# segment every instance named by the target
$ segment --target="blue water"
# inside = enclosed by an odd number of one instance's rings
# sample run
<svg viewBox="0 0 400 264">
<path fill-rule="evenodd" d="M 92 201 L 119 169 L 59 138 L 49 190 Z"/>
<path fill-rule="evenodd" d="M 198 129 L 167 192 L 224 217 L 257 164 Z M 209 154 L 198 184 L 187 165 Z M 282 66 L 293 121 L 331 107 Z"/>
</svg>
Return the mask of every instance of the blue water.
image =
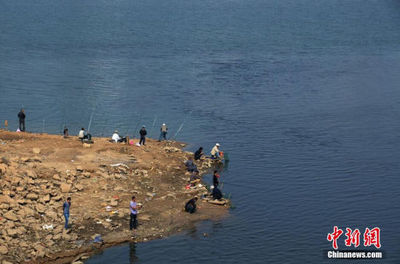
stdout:
<svg viewBox="0 0 400 264">
<path fill-rule="evenodd" d="M 82 1 L 70 0 L 2 1 L 0 6 L 0 120 L 8 119 L 11 129 L 17 129 L 16 115 L 22 105 L 27 111 L 27 130 L 37 132 L 59 133 L 66 124 L 72 133 L 77 133 L 80 127 L 88 127 L 91 114 L 93 118 L 90 128 L 92 134 L 109 136 L 116 127 L 124 134 L 136 134 L 138 125 L 146 124 L 150 130 L 155 119 L 157 126 L 151 133 L 155 138 L 159 124 L 167 122 L 172 137 L 184 121 L 184 126 L 176 138 L 190 143 L 189 149 L 193 150 L 201 145 L 208 150 L 218 141 L 230 156 L 231 161 L 227 170 L 222 173 L 224 192 L 231 193 L 235 208 L 228 219 L 217 222 L 206 222 L 187 232 L 167 239 L 136 245 L 124 245 L 109 249 L 86 263 L 273 263 L 358 263 L 362 261 L 327 260 L 322 254 L 332 246 L 325 238 L 334 226 L 355 228 L 380 227 L 382 248 L 386 258 L 375 263 L 400 263 L 400 200 L 399 196 L 400 102 L 400 3 L 395 0 L 212 0 Z M 344 246 L 344 234 L 339 240 L 339 249 L 351 249 Z"/>
</svg>

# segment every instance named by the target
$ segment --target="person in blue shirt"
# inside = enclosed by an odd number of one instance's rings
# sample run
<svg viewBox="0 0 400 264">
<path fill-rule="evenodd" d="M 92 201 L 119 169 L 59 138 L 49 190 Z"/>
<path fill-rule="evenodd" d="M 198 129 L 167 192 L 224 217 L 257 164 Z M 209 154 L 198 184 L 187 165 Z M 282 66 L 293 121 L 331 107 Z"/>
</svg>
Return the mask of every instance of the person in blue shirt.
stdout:
<svg viewBox="0 0 400 264">
<path fill-rule="evenodd" d="M 186 166 L 188 171 L 191 172 L 193 172 L 197 170 L 197 166 L 196 165 L 193 161 L 193 158 L 191 157 L 190 156 L 186 162 L 185 161 L 185 166 Z"/>
<path fill-rule="evenodd" d="M 137 205 L 136 201 L 135 196 L 132 196 L 132 199 L 130 203 L 130 230 L 135 229 L 136 231 L 137 225 Z"/>
<path fill-rule="evenodd" d="M 69 212 L 70 211 L 71 201 L 71 197 L 68 197 L 66 201 L 64 202 L 63 207 L 63 212 L 65 219 L 65 229 L 68 229 Z"/>
</svg>

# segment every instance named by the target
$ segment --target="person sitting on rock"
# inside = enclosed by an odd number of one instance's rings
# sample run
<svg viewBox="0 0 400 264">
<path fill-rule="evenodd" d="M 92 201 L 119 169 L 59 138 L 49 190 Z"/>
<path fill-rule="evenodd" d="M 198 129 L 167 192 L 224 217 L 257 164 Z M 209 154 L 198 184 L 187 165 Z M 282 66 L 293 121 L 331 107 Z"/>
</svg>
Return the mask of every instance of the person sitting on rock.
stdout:
<svg viewBox="0 0 400 264">
<path fill-rule="evenodd" d="M 203 147 L 200 147 L 194 154 L 194 159 L 196 160 L 200 160 L 203 155 L 204 155 L 203 151 Z"/>
<path fill-rule="evenodd" d="M 112 136 L 112 140 L 116 142 L 116 143 L 121 142 L 127 142 L 127 141 L 126 137 L 120 137 L 119 132 L 118 134 L 118 130 L 115 130 L 113 135 Z"/>
<path fill-rule="evenodd" d="M 220 144 L 218 143 L 217 142 L 213 148 L 212 147 L 211 154 L 211 158 L 214 159 L 219 159 L 220 157 L 220 148 L 219 150 Z"/>
<path fill-rule="evenodd" d="M 215 187 L 214 189 L 213 187 L 212 194 L 214 200 L 221 200 L 223 196 L 221 191 L 220 191 L 218 187 Z"/>
<path fill-rule="evenodd" d="M 193 171 L 197 170 L 197 166 L 194 164 L 193 159 L 192 157 L 189 157 L 187 161 L 186 160 L 185 164 L 187 168 L 187 171 L 191 172 L 195 172 Z"/>
<path fill-rule="evenodd" d="M 82 141 L 86 138 L 87 138 L 86 132 L 84 128 L 81 128 L 81 129 L 78 134 L 78 138 Z"/>
<path fill-rule="evenodd" d="M 194 197 L 194 198 L 188 201 L 185 206 L 185 211 L 191 214 L 195 213 L 197 208 L 196 206 L 196 202 L 198 199 L 198 197 Z"/>
<path fill-rule="evenodd" d="M 92 135 L 91 134 L 86 132 L 84 128 L 81 128 L 80 132 L 79 130 L 78 138 L 83 142 L 89 143 L 93 143 L 92 139 Z"/>
<path fill-rule="evenodd" d="M 191 176 L 190 177 L 190 182 L 192 186 L 194 186 L 199 182 L 200 182 L 199 172 L 198 170 L 194 170 Z"/>
</svg>

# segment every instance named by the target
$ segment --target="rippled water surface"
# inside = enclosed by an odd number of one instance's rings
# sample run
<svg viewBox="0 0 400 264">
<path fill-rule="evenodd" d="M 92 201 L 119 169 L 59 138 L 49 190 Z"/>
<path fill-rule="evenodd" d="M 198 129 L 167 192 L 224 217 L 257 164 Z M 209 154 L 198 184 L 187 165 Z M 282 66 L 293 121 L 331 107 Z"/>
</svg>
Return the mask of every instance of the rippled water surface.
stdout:
<svg viewBox="0 0 400 264">
<path fill-rule="evenodd" d="M 91 114 L 93 119 L 90 129 L 93 135 L 110 135 L 116 127 L 124 134 L 134 134 L 141 123 L 151 128 L 155 118 L 157 127 L 164 121 L 169 125 L 172 137 L 184 121 L 184 126 L 176 138 L 190 143 L 190 151 L 201 145 L 209 150 L 215 142 L 220 142 L 231 159 L 228 169 L 223 172 L 224 192 L 231 193 L 235 207 L 230 218 L 217 222 L 206 222 L 187 232 L 167 239 L 136 245 L 124 245 L 109 249 L 86 262 L 95 263 L 348 263 L 340 260 L 330 261 L 323 257 L 324 250 L 332 248 L 326 237 L 335 225 L 361 229 L 378 226 L 382 231 L 381 240 L 386 257 L 378 263 L 399 263 L 400 173 L 400 124 L 400 3 L 394 0 L 203 0 L 137 1 L 67 0 L 8 1 L 0 0 L 0 120 L 9 119 L 10 128 L 17 129 L 16 115 L 21 105 L 26 109 L 28 131 L 59 133 L 65 124 L 76 134 L 81 126 L 88 127 Z M 344 250 L 343 240 L 338 245 Z M 154 137 L 156 128 L 150 131 Z"/>
</svg>

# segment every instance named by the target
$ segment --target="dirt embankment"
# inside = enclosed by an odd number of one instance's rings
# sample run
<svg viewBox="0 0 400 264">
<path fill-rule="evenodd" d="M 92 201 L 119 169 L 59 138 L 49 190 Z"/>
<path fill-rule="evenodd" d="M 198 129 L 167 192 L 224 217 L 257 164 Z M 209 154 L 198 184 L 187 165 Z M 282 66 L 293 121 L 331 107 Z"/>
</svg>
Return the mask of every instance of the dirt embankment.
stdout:
<svg viewBox="0 0 400 264">
<path fill-rule="evenodd" d="M 201 200 L 198 203 L 199 209 L 197 213 L 191 215 L 183 211 L 183 207 L 188 198 L 208 192 L 204 187 L 186 190 L 185 186 L 189 179 L 183 162 L 193 153 L 182 151 L 184 145 L 177 142 L 159 142 L 150 139 L 146 145 L 141 147 L 122 144 L 110 143 L 106 138 L 94 138 L 95 143 L 90 147 L 86 147 L 74 137 L 66 139 L 56 135 L 43 135 L 0 131 L 0 263 L 69 263 L 85 257 L 97 248 L 102 248 L 128 241 L 145 241 L 162 237 L 178 232 L 197 221 L 220 218 L 227 214 L 227 207 L 213 205 Z M 129 229 L 129 204 L 132 195 L 136 195 L 138 203 L 143 205 L 138 215 L 139 227 L 135 235 Z M 65 232 L 62 204 L 69 195 L 72 199 L 70 218 L 71 228 Z M 200 173 L 207 171 L 213 165 L 209 159 L 197 162 Z M 94 238 L 100 234 L 103 242 L 93 243 Z"/>
</svg>

